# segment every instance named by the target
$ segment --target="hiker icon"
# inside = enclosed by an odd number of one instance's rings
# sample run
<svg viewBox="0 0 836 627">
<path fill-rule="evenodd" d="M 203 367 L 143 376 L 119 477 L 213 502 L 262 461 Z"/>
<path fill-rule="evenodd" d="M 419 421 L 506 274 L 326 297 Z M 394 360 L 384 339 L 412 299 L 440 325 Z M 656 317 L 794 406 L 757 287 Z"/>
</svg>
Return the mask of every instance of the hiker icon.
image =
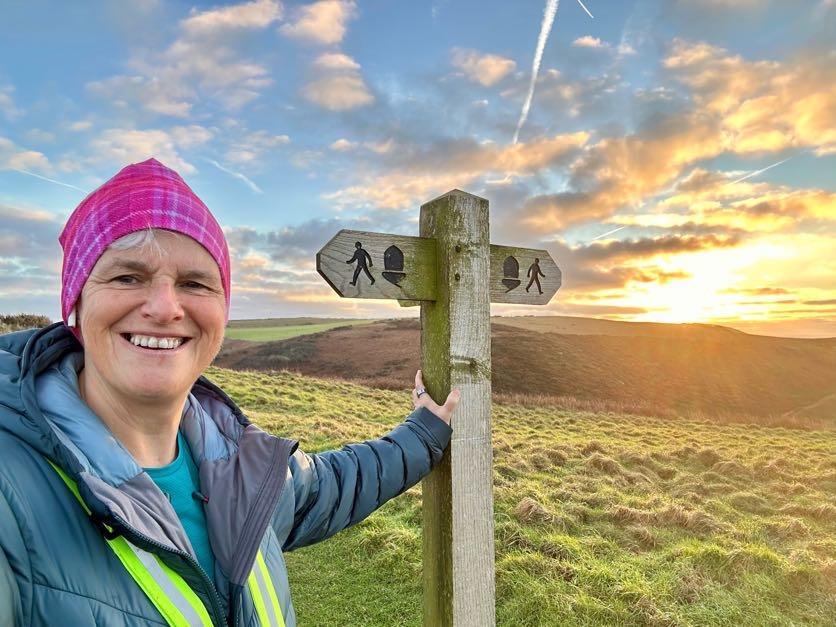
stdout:
<svg viewBox="0 0 836 627">
<path fill-rule="evenodd" d="M 356 249 L 352 258 L 346 261 L 347 264 L 358 262 L 354 272 L 352 281 L 349 283 L 353 286 L 357 285 L 357 280 L 361 271 L 362 270 L 370 280 L 370 284 L 373 285 L 375 281 L 368 268 L 373 265 L 371 257 L 367 251 L 362 248 L 362 244 L 359 241 L 354 244 Z"/>
<path fill-rule="evenodd" d="M 526 292 L 529 292 L 529 288 L 536 283 L 539 294 L 543 294 L 540 282 L 539 277 L 545 278 L 545 276 L 541 271 L 539 264 L 539 258 L 535 258 L 534 263 L 528 268 L 527 276 L 531 278 L 525 289 Z"/>
</svg>

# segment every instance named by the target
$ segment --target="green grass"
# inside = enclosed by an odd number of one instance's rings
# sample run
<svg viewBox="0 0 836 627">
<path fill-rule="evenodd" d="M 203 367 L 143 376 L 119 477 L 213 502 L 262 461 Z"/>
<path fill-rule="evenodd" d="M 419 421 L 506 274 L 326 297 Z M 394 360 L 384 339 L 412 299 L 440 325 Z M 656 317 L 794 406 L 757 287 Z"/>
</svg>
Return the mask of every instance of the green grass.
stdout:
<svg viewBox="0 0 836 627">
<path fill-rule="evenodd" d="M 836 431 L 791 429 L 679 419 L 667 420 L 609 413 L 494 404 L 494 424 L 497 615 L 498 625 L 831 625 L 836 608 Z M 328 541 L 287 555 L 295 604 L 301 625 L 421 625 L 421 486 L 390 502 L 363 522 Z M 233 396 L 257 423 L 280 435 L 299 439 L 305 451 L 314 452 L 381 435 L 400 421 L 410 408 L 409 395 L 287 373 L 267 374 L 210 369 L 209 375 Z"/>
<path fill-rule="evenodd" d="M 310 322 L 299 324 L 274 324 L 270 321 L 264 321 L 266 326 L 234 326 L 230 325 L 226 330 L 225 334 L 226 338 L 262 342 L 282 340 L 298 336 L 317 333 L 338 327 L 368 324 L 371 320 L 342 319 L 325 322 Z"/>
</svg>

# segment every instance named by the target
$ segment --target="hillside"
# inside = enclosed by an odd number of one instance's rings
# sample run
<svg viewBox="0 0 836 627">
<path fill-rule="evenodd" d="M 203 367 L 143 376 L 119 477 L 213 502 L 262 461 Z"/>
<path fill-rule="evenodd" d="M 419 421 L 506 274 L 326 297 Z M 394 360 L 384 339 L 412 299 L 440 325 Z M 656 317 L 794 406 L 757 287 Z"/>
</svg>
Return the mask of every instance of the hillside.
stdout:
<svg viewBox="0 0 836 627">
<path fill-rule="evenodd" d="M 683 420 L 668 421 L 615 413 L 571 411 L 494 403 L 493 422 L 497 592 L 497 623 L 501 626 L 620 625 L 831 625 L 836 605 L 836 433 Z M 286 555 L 299 623 L 311 627 L 347 624 L 370 627 L 421 626 L 421 491 L 418 485 L 362 522 L 323 543 Z M 209 374 L 263 427 L 282 436 L 300 439 L 303 450 L 315 452 L 382 435 L 401 420 L 411 407 L 408 394 L 288 373 L 247 373 L 211 368 Z"/>
<path fill-rule="evenodd" d="M 683 413 L 726 416 L 785 417 L 836 423 L 833 400 L 836 389 L 836 339 L 799 339 L 758 336 L 718 326 L 615 322 L 579 318 L 523 317 L 492 319 L 492 379 L 494 393 L 525 402 L 566 404 L 576 402 L 652 415 Z M 342 378 L 386 389 L 407 389 L 420 361 L 420 333 L 418 319 L 382 321 L 366 325 L 336 329 L 276 342 L 253 343 L 227 340 L 215 364 L 234 369 L 272 370 L 285 368 L 317 376 Z"/>
</svg>

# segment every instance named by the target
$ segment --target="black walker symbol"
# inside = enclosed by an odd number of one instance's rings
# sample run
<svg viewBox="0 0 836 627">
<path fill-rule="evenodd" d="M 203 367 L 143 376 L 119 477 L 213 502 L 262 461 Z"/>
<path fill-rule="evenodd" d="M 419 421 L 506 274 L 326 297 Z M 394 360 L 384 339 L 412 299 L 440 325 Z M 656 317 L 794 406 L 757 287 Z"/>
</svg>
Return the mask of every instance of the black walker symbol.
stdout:
<svg viewBox="0 0 836 627">
<path fill-rule="evenodd" d="M 355 286 L 359 275 L 362 269 L 369 279 L 372 286 L 375 282 L 375 280 L 372 276 L 368 268 L 373 265 L 371 257 L 367 251 L 362 248 L 362 244 L 359 241 L 354 244 L 356 249 L 352 258 L 346 261 L 347 264 L 357 262 L 357 266 L 354 271 L 353 278 L 350 284 Z"/>
<path fill-rule="evenodd" d="M 539 258 L 535 258 L 534 263 L 529 267 L 527 275 L 531 279 L 525 289 L 527 293 L 532 284 L 536 283 L 539 294 L 543 294 L 540 282 L 539 277 L 545 278 L 545 276 L 541 271 L 539 264 Z"/>
</svg>

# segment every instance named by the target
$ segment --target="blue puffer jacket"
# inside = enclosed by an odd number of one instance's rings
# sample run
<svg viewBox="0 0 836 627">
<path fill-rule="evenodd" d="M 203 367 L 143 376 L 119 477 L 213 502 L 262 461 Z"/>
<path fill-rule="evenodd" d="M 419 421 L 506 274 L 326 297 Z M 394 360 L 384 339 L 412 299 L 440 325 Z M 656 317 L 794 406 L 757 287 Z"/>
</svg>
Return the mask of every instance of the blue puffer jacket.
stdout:
<svg viewBox="0 0 836 627">
<path fill-rule="evenodd" d="M 258 623 L 246 582 L 259 548 L 263 552 L 288 627 L 296 624 L 282 552 L 318 542 L 366 517 L 383 503 L 418 482 L 438 462 L 450 438 L 451 428 L 426 409 L 417 410 L 385 437 L 321 454 L 307 455 L 298 450 L 296 442 L 269 435 L 251 423 L 222 391 L 203 377 L 193 386 L 180 424 L 199 468 L 210 541 L 216 560 L 215 573 L 206 574 L 198 565 L 190 542 L 168 500 L 77 394 L 77 373 L 84 363 L 79 345 L 62 324 L 0 336 L 0 625 L 138 626 L 165 622 L 107 545 L 101 531 L 106 524 L 139 547 L 157 554 L 187 581 L 209 611 L 215 624 L 255 627 Z M 92 513 L 89 517 L 46 459 L 60 467 L 78 484 L 79 492 Z"/>
</svg>

